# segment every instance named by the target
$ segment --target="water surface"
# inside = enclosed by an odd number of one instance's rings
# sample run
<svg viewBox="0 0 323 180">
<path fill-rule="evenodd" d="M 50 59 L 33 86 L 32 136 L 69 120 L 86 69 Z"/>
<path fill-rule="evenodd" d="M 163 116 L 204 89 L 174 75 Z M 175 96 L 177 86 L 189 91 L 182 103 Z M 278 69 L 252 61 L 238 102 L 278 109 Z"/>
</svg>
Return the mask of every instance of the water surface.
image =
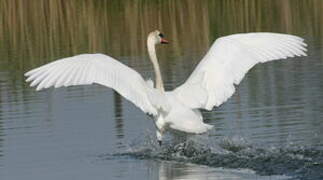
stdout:
<svg viewBox="0 0 323 180">
<path fill-rule="evenodd" d="M 0 4 L 0 74 L 0 175 L 1 179 L 166 179 L 323 179 L 323 63 L 322 56 L 323 28 L 321 10 L 323 6 L 322 1 L 309 0 L 263 1 L 258 0 L 246 1 L 144 1 L 36 1 L 31 2 L 2 0 Z M 152 68 L 145 49 L 146 35 L 154 29 L 160 29 L 172 43 L 157 48 L 166 89 L 170 90 L 181 84 L 187 78 L 214 40 L 220 36 L 241 32 L 263 31 L 289 33 L 303 37 L 308 45 L 308 57 L 295 58 L 258 65 L 251 70 L 237 88 L 236 93 L 224 104 L 211 112 L 204 111 L 203 115 L 206 122 L 216 127 L 205 135 L 191 137 L 190 141 L 180 144 L 173 144 L 170 136 L 162 149 L 156 145 L 153 121 L 132 104 L 110 89 L 96 85 L 44 90 L 37 93 L 24 82 L 23 72 L 59 58 L 82 53 L 103 53 L 111 55 L 139 72 L 146 78 L 153 76 Z"/>
</svg>

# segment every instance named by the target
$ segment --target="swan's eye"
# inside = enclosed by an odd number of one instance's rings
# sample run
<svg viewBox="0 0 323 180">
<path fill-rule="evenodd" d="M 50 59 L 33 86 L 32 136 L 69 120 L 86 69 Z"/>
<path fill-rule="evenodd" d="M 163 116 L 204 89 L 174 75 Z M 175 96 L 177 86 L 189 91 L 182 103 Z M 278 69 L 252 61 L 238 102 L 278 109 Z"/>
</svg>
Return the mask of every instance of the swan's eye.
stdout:
<svg viewBox="0 0 323 180">
<path fill-rule="evenodd" d="M 159 35 L 162 39 L 164 36 L 161 32 Z"/>
</svg>

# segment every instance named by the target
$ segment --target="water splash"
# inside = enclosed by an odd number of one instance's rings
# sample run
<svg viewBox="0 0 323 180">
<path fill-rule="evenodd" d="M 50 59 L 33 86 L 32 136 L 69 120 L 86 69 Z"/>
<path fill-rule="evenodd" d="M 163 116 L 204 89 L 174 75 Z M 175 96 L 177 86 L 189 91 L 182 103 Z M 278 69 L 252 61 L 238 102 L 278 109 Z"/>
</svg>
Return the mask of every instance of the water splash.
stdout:
<svg viewBox="0 0 323 180">
<path fill-rule="evenodd" d="M 254 145 L 243 138 L 239 137 L 225 138 L 219 139 L 212 143 L 207 139 L 200 140 L 204 136 L 198 136 L 181 143 L 173 143 L 169 141 L 161 147 L 150 136 L 146 136 L 146 140 L 140 143 L 136 142 L 130 145 L 128 149 L 121 153 L 115 153 L 114 156 L 127 156 L 139 159 L 155 159 L 191 163 L 209 166 L 236 169 L 249 169 L 253 170 L 260 175 L 285 175 L 293 177 L 293 179 L 306 179 L 323 180 L 323 151 L 321 150 L 308 147 L 297 147 L 293 146 L 279 147 L 268 147 L 260 145 Z"/>
</svg>

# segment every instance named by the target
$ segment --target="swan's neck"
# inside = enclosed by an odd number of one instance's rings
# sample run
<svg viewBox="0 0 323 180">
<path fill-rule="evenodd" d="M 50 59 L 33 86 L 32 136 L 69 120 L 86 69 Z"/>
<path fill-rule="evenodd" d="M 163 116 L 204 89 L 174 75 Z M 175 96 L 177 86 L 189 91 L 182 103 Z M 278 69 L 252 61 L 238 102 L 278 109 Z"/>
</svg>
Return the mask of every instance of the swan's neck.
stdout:
<svg viewBox="0 0 323 180">
<path fill-rule="evenodd" d="M 156 88 L 164 92 L 164 87 L 163 82 L 159 65 L 156 54 L 155 45 L 155 44 L 148 39 L 147 44 L 149 56 L 154 68 L 156 84 Z"/>
</svg>

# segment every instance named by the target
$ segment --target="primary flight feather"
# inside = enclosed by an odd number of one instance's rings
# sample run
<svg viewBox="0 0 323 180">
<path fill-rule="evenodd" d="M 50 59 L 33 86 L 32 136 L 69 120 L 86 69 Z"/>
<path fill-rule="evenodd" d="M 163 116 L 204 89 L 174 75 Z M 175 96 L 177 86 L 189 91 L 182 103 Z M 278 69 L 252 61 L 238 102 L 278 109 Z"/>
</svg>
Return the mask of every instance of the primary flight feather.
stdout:
<svg viewBox="0 0 323 180">
<path fill-rule="evenodd" d="M 235 34 L 219 38 L 213 44 L 210 49 L 197 66 L 186 82 L 172 91 L 165 91 L 161 74 L 156 54 L 155 45 L 168 42 L 158 30 L 152 32 L 148 35 L 147 44 L 149 56 L 154 68 L 155 76 L 155 87 L 149 82 L 145 81 L 139 73 L 109 56 L 101 54 L 83 54 L 58 60 L 34 69 L 26 73 L 27 81 L 38 90 L 51 87 L 56 87 L 92 84 L 98 84 L 112 88 L 146 113 L 151 114 L 154 118 L 156 126 L 156 134 L 158 142 L 161 144 L 163 134 L 168 130 L 175 130 L 189 133 L 198 134 L 203 133 L 212 128 L 212 126 L 204 123 L 202 115 L 199 109 L 212 110 L 213 107 L 218 107 L 234 94 L 235 90 L 235 85 L 239 84 L 243 77 L 254 65 L 274 60 L 284 59 L 297 56 L 306 56 L 306 45 L 300 37 L 285 34 L 271 33 L 255 33 Z"/>
</svg>

